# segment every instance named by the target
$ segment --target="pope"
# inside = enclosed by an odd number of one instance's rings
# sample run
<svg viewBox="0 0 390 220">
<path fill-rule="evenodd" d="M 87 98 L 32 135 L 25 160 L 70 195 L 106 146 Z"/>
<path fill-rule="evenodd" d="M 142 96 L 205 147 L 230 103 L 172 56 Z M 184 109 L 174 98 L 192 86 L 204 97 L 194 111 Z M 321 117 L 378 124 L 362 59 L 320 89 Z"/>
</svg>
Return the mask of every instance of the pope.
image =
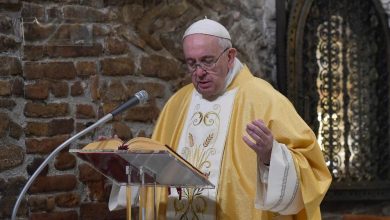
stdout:
<svg viewBox="0 0 390 220">
<path fill-rule="evenodd" d="M 237 50 L 232 46 L 231 37 L 227 29 L 218 22 L 208 19 L 203 19 L 194 23 L 185 31 L 182 41 L 185 62 L 193 83 L 183 87 L 170 98 L 164 107 L 156 124 L 152 138 L 171 147 L 179 154 L 207 175 L 210 181 L 215 185 L 215 189 L 182 189 L 181 195 L 175 190 L 159 189 L 157 193 L 158 204 L 156 213 L 159 219 L 233 219 L 237 220 L 259 219 L 263 220 L 280 219 L 321 219 L 320 204 L 331 182 L 331 177 L 314 133 L 297 113 L 290 101 L 265 81 L 252 75 L 248 67 L 237 58 Z M 114 209 L 113 205 L 122 195 L 117 187 L 110 197 L 110 208 Z M 153 206 L 153 195 L 148 193 L 148 205 Z M 148 208 L 151 216 L 154 209 Z"/>
</svg>

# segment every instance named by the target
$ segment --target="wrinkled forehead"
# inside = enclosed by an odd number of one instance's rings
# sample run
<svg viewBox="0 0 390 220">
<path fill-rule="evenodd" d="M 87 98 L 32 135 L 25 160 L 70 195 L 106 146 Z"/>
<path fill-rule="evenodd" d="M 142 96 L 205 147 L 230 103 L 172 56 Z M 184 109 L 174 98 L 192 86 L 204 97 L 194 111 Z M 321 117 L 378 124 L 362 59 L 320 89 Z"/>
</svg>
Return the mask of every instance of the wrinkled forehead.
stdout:
<svg viewBox="0 0 390 220">
<path fill-rule="evenodd" d="M 220 50 L 221 50 L 221 47 L 219 43 L 219 38 L 214 36 L 203 34 L 192 34 L 194 35 L 190 35 L 183 39 L 183 50 L 185 57 L 200 56 L 213 55 Z"/>
</svg>

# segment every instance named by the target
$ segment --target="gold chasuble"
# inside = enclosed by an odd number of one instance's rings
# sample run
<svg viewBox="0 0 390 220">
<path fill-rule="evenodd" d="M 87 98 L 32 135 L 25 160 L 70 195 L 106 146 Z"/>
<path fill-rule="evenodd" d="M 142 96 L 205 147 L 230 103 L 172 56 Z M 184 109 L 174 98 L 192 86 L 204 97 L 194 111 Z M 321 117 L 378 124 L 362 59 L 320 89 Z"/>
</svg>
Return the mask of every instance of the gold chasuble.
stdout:
<svg viewBox="0 0 390 220">
<path fill-rule="evenodd" d="M 314 134 L 311 130 L 296 112 L 289 100 L 276 91 L 269 83 L 252 75 L 246 66 L 237 74 L 227 89 L 227 91 L 237 90 L 234 99 L 234 105 L 231 111 L 231 115 L 221 162 L 216 197 L 216 219 L 248 220 L 255 219 L 260 220 L 283 219 L 305 219 L 314 220 L 321 219 L 320 204 L 331 182 L 331 177 L 324 161 L 323 156 Z M 289 151 L 295 167 L 303 203 L 303 209 L 294 216 L 285 216 L 265 210 L 257 209 L 255 204 L 259 197 L 264 197 L 259 190 L 258 182 L 259 163 L 256 153 L 242 141 L 247 123 L 256 119 L 262 119 L 267 125 L 277 142 L 285 145 Z M 190 84 L 181 89 L 168 101 L 159 117 L 152 138 L 177 150 L 179 146 L 180 138 L 185 129 L 185 123 L 194 90 L 194 85 Z M 156 194 L 159 202 L 157 207 L 158 219 L 166 219 L 168 203 L 168 188 L 159 188 Z M 153 219 L 153 194 L 151 189 L 147 195 L 147 219 Z M 269 172 L 272 172 L 272 158 Z"/>
</svg>

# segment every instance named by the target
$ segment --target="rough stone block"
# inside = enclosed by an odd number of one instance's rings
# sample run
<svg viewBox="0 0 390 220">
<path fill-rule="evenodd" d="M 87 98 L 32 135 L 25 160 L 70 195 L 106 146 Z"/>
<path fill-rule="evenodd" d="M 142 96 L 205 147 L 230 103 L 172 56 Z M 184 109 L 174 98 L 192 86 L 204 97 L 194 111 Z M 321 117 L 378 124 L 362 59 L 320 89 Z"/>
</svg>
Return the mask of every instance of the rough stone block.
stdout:
<svg viewBox="0 0 390 220">
<path fill-rule="evenodd" d="M 55 81 L 50 84 L 50 90 L 53 95 L 58 98 L 65 97 L 67 97 L 69 93 L 69 88 L 68 83 L 67 83 L 63 81 Z"/>
<path fill-rule="evenodd" d="M 46 12 L 48 21 L 49 20 L 55 20 L 59 18 L 62 18 L 62 8 L 57 5 L 49 5 L 51 6 L 46 6 Z M 74 0 L 69 0 L 65 1 L 68 3 L 72 3 L 72 2 L 76 3 L 80 3 L 78 1 Z"/>
<path fill-rule="evenodd" d="M 0 27 L 0 32 L 3 34 L 12 34 L 13 32 L 13 25 L 12 18 L 6 15 L 2 14 L 0 14 L 0 22 L 1 20 Z"/>
<path fill-rule="evenodd" d="M 92 105 L 84 104 L 79 104 L 75 107 L 77 108 L 76 113 L 76 117 L 80 119 L 86 119 L 95 118 L 96 116 L 96 114 L 93 106 Z"/>
<path fill-rule="evenodd" d="M 22 68 L 20 60 L 16 57 L 6 56 L 1 56 L 0 59 L 0 64 L 1 62 L 0 69 L 0 76 L 17 75 L 21 75 L 22 73 Z"/>
<path fill-rule="evenodd" d="M 82 0 L 84 1 L 80 3 L 83 5 L 88 6 L 96 8 L 101 8 L 105 6 L 104 0 Z"/>
<path fill-rule="evenodd" d="M 93 40 L 91 31 L 89 27 L 89 24 L 83 23 L 62 23 L 56 30 L 55 34 L 52 36 L 48 43 L 52 45 L 59 45 L 80 46 L 87 46 L 91 45 Z"/>
<path fill-rule="evenodd" d="M 141 63 L 141 68 L 140 73 L 146 76 L 152 77 L 156 77 L 168 80 L 172 79 L 176 79 L 183 76 L 185 72 L 185 70 L 181 68 L 181 64 L 175 60 L 174 59 L 170 59 L 162 56 L 156 55 L 152 55 L 148 57 L 143 57 Z"/>
<path fill-rule="evenodd" d="M 162 33 L 160 36 L 160 40 L 165 49 L 174 57 L 179 60 L 183 60 L 184 56 L 181 43 L 181 39 L 178 35 L 176 31 L 174 31 L 170 32 Z"/>
<path fill-rule="evenodd" d="M 90 46 L 88 45 L 70 45 L 60 46 L 52 45 L 48 45 L 46 51 L 47 51 L 47 55 L 51 58 L 61 58 L 59 57 L 66 58 L 89 57 L 97 57 L 101 55 L 103 51 L 103 47 L 99 44 L 95 44 Z"/>
<path fill-rule="evenodd" d="M 48 62 L 44 63 L 36 62 L 26 62 L 24 66 L 24 76 L 28 79 L 30 80 L 35 79 L 74 79 L 76 75 L 76 69 L 73 63 L 74 62 Z"/>
<path fill-rule="evenodd" d="M 74 190 L 77 184 L 77 180 L 75 176 L 70 174 L 64 174 L 66 175 L 48 176 L 38 176 L 35 181 L 32 185 L 29 190 L 30 193 L 38 193 L 57 192 L 73 190 Z"/>
<path fill-rule="evenodd" d="M 69 135 L 61 135 L 59 136 L 55 136 L 55 137 L 39 139 L 31 138 L 27 138 L 25 142 L 26 148 L 26 153 L 31 154 L 48 154 L 50 153 L 57 147 L 69 138 Z"/>
<path fill-rule="evenodd" d="M 10 121 L 10 125 L 9 136 L 18 140 L 22 136 L 23 132 L 23 128 L 18 124 L 12 121 Z"/>
<path fill-rule="evenodd" d="M 50 136 L 50 130 L 49 123 L 45 122 L 27 122 L 27 124 L 25 128 L 24 129 L 26 136 Z"/>
<path fill-rule="evenodd" d="M 35 19 L 43 20 L 45 15 L 45 9 L 43 6 L 36 4 L 25 2 L 22 7 L 21 12 L 21 17 L 27 20 L 31 20 L 37 18 Z"/>
<path fill-rule="evenodd" d="M 116 55 L 120 54 L 124 54 L 128 52 L 129 50 L 128 46 L 126 42 L 117 38 L 109 38 L 107 39 L 106 40 L 106 46 L 108 50 L 109 54 Z"/>
<path fill-rule="evenodd" d="M 0 111 L 0 121 L 3 123 L 0 123 L 0 137 L 3 137 L 8 133 L 9 129 L 10 121 L 11 121 L 9 117 L 6 113 L 1 113 Z"/>
<path fill-rule="evenodd" d="M 54 165 L 56 169 L 62 171 L 72 169 L 76 166 L 76 159 L 74 155 L 68 152 L 62 152 L 56 157 Z"/>
<path fill-rule="evenodd" d="M 62 194 L 56 195 L 55 200 L 55 202 L 58 207 L 64 208 L 68 208 L 77 207 L 80 203 L 80 199 L 81 201 L 80 195 L 73 193 L 64 193 Z"/>
<path fill-rule="evenodd" d="M 28 136 L 41 136 L 39 137 L 48 136 L 52 136 L 64 134 L 70 134 L 73 132 L 74 128 L 74 120 L 72 119 L 54 119 L 49 122 L 27 122 L 27 126 L 25 128 L 25 134 Z"/>
<path fill-rule="evenodd" d="M 75 97 L 76 96 L 80 96 L 84 94 L 84 88 L 86 87 L 85 83 L 83 83 L 79 81 L 78 81 L 74 83 L 73 84 L 71 87 L 71 95 Z"/>
<path fill-rule="evenodd" d="M 10 96 L 11 94 L 12 88 L 12 84 L 10 80 L 0 80 L 0 96 Z"/>
<path fill-rule="evenodd" d="M 102 96 L 103 101 L 107 102 L 110 101 L 122 101 L 127 100 L 127 99 L 129 96 L 127 94 L 126 88 L 122 83 L 120 80 L 113 80 L 109 82 L 108 87 L 106 83 L 101 87 L 99 89 L 99 93 L 103 95 Z"/>
<path fill-rule="evenodd" d="M 149 122 L 157 119 L 160 112 L 160 110 L 153 104 L 146 104 L 148 105 L 138 106 L 137 106 L 128 110 L 125 114 L 124 118 L 126 121 L 130 121 Z"/>
<path fill-rule="evenodd" d="M 10 96 L 12 94 L 13 84 L 12 79 L 11 81 L 9 80 L 0 80 L 0 96 Z"/>
<path fill-rule="evenodd" d="M 130 24 L 135 23 L 142 18 L 143 12 L 145 10 L 141 5 L 137 4 L 127 4 L 122 7 L 122 13 L 124 22 Z"/>
<path fill-rule="evenodd" d="M 42 45 L 24 45 L 23 48 L 23 59 L 26 60 L 31 61 L 35 61 L 43 59 L 47 55 L 46 52 L 46 47 Z"/>
<path fill-rule="evenodd" d="M 97 75 L 95 75 L 91 77 L 90 84 L 90 92 L 92 100 L 95 101 L 99 99 L 100 98 L 99 87 L 99 76 Z"/>
<path fill-rule="evenodd" d="M 47 82 L 43 81 L 40 81 L 34 84 L 26 85 L 25 86 L 24 90 L 25 92 L 25 98 L 31 99 L 42 100 L 47 99 L 49 95 L 49 85 Z"/>
<path fill-rule="evenodd" d="M 130 80 L 125 82 L 125 86 L 126 86 L 128 93 L 126 93 L 130 96 L 141 90 L 143 90 L 147 91 L 149 96 L 149 100 L 150 100 L 157 97 L 158 98 L 162 98 L 166 92 L 166 88 L 163 84 L 155 82 L 136 82 L 132 80 Z"/>
<path fill-rule="evenodd" d="M 26 117 L 47 118 L 64 116 L 68 115 L 69 111 L 68 109 L 69 109 L 68 103 L 52 103 L 44 104 L 46 103 L 41 103 L 27 102 L 24 109 L 24 114 Z"/>
<path fill-rule="evenodd" d="M 109 36 L 112 31 L 113 31 L 112 27 L 105 25 L 98 24 L 94 24 L 92 30 L 92 34 L 94 38 L 97 38 Z"/>
<path fill-rule="evenodd" d="M 74 121 L 71 117 L 71 119 L 55 119 L 51 121 L 50 126 L 50 136 L 56 135 L 67 134 L 71 134 L 74 130 Z"/>
<path fill-rule="evenodd" d="M 133 136 L 131 129 L 124 123 L 120 122 L 117 122 L 113 124 L 113 130 L 114 134 L 119 135 L 117 136 L 123 140 L 129 140 L 134 137 Z"/>
<path fill-rule="evenodd" d="M 13 37 L 4 36 L 0 36 L 0 52 L 8 52 L 16 50 L 19 44 Z"/>
<path fill-rule="evenodd" d="M 103 75 L 114 76 L 119 76 L 132 75 L 134 70 L 134 62 L 132 58 L 128 57 L 124 58 L 107 58 L 102 60 L 101 63 L 101 70 Z"/>
<path fill-rule="evenodd" d="M 131 30 L 128 30 L 130 29 L 125 27 L 127 26 L 124 26 L 117 29 L 117 32 L 118 30 L 120 36 L 124 37 L 128 42 L 142 50 L 145 50 L 146 44 L 146 42 L 135 32 Z"/>
<path fill-rule="evenodd" d="M 88 77 L 92 75 L 96 75 L 97 73 L 97 66 L 95 62 L 83 61 L 81 62 L 76 63 L 76 69 L 78 78 L 79 77 Z"/>
<path fill-rule="evenodd" d="M 67 6 L 63 8 L 64 18 L 65 19 L 76 20 L 80 22 L 101 22 L 108 21 L 108 17 L 107 13 L 104 12 L 94 8 L 89 7 L 77 6 Z"/>
<path fill-rule="evenodd" d="M 50 211 L 54 210 L 55 206 L 54 197 L 52 196 L 47 197 L 45 196 L 36 196 L 32 195 L 34 196 L 30 196 L 28 200 L 28 204 L 31 212 L 35 212 L 42 211 L 50 212 Z"/>
<path fill-rule="evenodd" d="M 48 38 L 50 36 L 51 36 L 56 29 L 57 28 L 55 24 L 50 24 L 50 23 L 42 25 L 41 23 L 33 22 L 27 22 L 23 24 L 24 36 L 25 41 L 30 42 L 42 42 Z"/>
<path fill-rule="evenodd" d="M 15 105 L 16 107 L 16 102 L 14 100 L 7 98 L 5 99 L 0 99 L 0 108 L 11 110 L 14 109 Z"/>
<path fill-rule="evenodd" d="M 147 45 L 151 47 L 153 49 L 157 51 L 158 51 L 164 48 L 159 40 L 159 39 L 152 35 L 147 32 L 148 31 L 142 30 L 138 30 L 139 37 L 145 41 Z"/>
<path fill-rule="evenodd" d="M 20 78 L 14 78 L 12 81 L 12 94 L 16 96 L 23 96 L 24 94 L 24 80 Z"/>
<path fill-rule="evenodd" d="M 0 171 L 8 170 L 8 169 L 16 167 L 22 164 L 24 160 L 24 150 L 20 146 L 12 145 L 0 145 Z"/>
</svg>

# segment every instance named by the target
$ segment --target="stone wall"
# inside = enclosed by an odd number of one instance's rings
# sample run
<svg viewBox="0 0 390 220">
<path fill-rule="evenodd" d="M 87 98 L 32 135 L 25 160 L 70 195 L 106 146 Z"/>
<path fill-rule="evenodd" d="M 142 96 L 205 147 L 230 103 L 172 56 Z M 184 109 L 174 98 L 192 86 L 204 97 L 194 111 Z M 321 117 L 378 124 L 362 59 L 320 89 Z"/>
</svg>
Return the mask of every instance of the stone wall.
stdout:
<svg viewBox="0 0 390 220">
<path fill-rule="evenodd" d="M 220 21 L 229 29 L 242 61 L 248 64 L 255 74 L 272 82 L 275 77 L 275 14 L 273 1 L 245 1 L 223 0 L 216 1 L 134 0 L 76 0 L 34 1 L 0 0 L 0 195 L 0 220 L 9 218 L 17 197 L 28 178 L 54 149 L 68 138 L 109 112 L 115 107 L 141 89 L 147 90 L 151 98 L 147 105 L 135 107 L 84 137 L 70 147 L 79 148 L 101 136 L 110 136 L 115 134 L 124 139 L 140 136 L 149 137 L 162 106 L 175 90 L 190 81 L 184 70 L 181 46 L 181 37 L 188 24 L 205 16 Z M 19 217 L 34 219 L 118 219 L 126 214 L 122 211 L 110 213 L 106 207 L 111 183 L 71 154 L 65 149 L 48 165 L 30 188 L 19 209 Z"/>
</svg>

